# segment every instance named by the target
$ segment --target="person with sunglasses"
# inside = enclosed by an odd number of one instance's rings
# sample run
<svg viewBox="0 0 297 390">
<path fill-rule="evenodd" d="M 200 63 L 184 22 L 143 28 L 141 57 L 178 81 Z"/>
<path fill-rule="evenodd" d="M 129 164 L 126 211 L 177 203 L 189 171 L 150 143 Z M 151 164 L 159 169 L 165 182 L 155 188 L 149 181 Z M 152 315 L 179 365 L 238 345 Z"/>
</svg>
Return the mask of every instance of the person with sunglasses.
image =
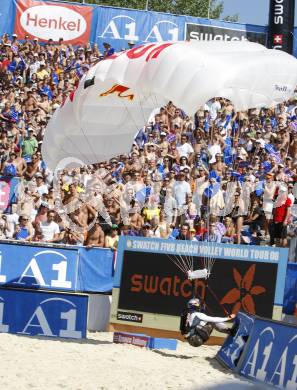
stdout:
<svg viewBox="0 0 297 390">
<path fill-rule="evenodd" d="M 16 228 L 16 230 L 14 234 L 14 238 L 17 240 L 24 241 L 31 241 L 34 235 L 34 230 L 29 222 L 29 218 L 27 215 L 23 214 L 19 217 L 19 224 Z"/>
</svg>

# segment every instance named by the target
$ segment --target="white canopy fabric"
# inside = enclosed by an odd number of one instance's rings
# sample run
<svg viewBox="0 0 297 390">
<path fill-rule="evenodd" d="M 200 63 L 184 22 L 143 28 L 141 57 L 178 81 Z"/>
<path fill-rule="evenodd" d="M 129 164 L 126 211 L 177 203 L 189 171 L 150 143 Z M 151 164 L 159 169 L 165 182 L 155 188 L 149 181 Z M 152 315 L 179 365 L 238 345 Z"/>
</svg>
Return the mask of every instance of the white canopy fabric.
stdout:
<svg viewBox="0 0 297 390">
<path fill-rule="evenodd" d="M 259 44 L 247 42 L 207 42 L 191 41 L 189 42 L 170 42 L 155 44 L 147 44 L 124 52 L 118 53 L 94 65 L 81 80 L 77 89 L 54 114 L 47 127 L 42 147 L 42 155 L 49 169 L 54 170 L 62 159 L 73 158 L 81 160 L 82 164 L 89 164 L 108 159 L 116 155 L 129 152 L 136 132 L 145 125 L 152 110 L 165 104 L 170 100 L 189 115 L 193 114 L 209 100 L 214 97 L 223 97 L 231 100 L 237 111 L 260 107 L 269 107 L 286 100 L 293 95 L 297 82 L 297 60 L 292 56 L 280 51 L 267 49 Z"/>
</svg>

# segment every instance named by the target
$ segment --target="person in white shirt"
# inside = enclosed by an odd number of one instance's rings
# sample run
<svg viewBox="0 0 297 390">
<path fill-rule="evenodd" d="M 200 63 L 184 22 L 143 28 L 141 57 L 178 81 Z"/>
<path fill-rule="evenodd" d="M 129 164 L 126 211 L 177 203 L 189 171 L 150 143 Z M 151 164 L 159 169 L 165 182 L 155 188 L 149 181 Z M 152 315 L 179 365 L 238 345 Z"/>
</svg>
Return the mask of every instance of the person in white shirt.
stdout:
<svg viewBox="0 0 297 390">
<path fill-rule="evenodd" d="M 41 173 L 36 173 L 35 176 L 36 182 L 36 186 L 35 190 L 38 194 L 40 197 L 44 194 L 48 194 L 48 187 L 44 182 L 43 177 Z"/>
<path fill-rule="evenodd" d="M 40 222 L 38 226 L 38 230 L 40 234 L 41 238 L 41 241 L 49 243 L 58 242 L 60 239 L 60 231 L 59 226 L 55 221 L 54 223 L 55 216 L 55 212 L 51 210 L 47 212 L 47 221 L 43 222 Z"/>
<path fill-rule="evenodd" d="M 177 146 L 177 149 L 180 157 L 185 157 L 189 160 L 187 161 L 191 161 L 194 152 L 193 148 L 189 142 L 188 144 L 188 137 L 186 134 L 182 134 L 181 138 L 181 142 L 179 146 Z"/>
<path fill-rule="evenodd" d="M 178 209 L 185 205 L 186 201 L 186 196 L 187 194 L 191 194 L 191 188 L 189 183 L 185 181 L 185 174 L 184 172 L 180 172 L 178 176 L 178 181 L 175 182 L 173 189 L 173 194 L 176 200 Z"/>
<path fill-rule="evenodd" d="M 210 106 L 210 113 L 211 119 L 215 120 L 217 118 L 218 112 L 221 108 L 221 105 L 218 99 L 215 98 L 213 102 Z"/>
</svg>

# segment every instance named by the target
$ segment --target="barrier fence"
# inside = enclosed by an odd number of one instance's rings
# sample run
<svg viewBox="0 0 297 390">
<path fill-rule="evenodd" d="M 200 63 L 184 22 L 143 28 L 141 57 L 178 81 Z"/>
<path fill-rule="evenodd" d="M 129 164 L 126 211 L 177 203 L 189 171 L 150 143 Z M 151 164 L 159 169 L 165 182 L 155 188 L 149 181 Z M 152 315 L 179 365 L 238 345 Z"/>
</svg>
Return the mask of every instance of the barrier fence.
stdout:
<svg viewBox="0 0 297 390">
<path fill-rule="evenodd" d="M 254 381 L 263 382 L 281 389 L 296 390 L 297 386 L 297 327 L 277 321 L 249 316 L 243 313 L 239 313 L 237 319 L 239 322 L 239 326 L 234 337 L 229 336 L 218 353 L 217 359 L 226 366 L 243 376 Z"/>
<path fill-rule="evenodd" d="M 169 330 L 178 330 L 179 314 L 195 288 L 195 293 L 203 294 L 209 307 L 214 310 L 216 315 L 224 315 L 240 302 L 244 310 L 254 308 L 256 314 L 280 318 L 282 310 L 290 315 L 294 310 L 296 301 L 297 263 L 287 263 L 288 250 L 279 248 L 253 247 L 198 243 L 129 237 L 121 236 L 119 244 L 115 277 L 113 277 L 115 260 L 115 254 L 111 249 L 78 247 L 55 244 L 23 243 L 16 241 L 0 241 L 0 332 L 37 334 L 55 337 L 86 337 L 88 297 L 83 293 L 109 293 L 113 288 L 113 299 L 111 317 L 111 322 L 121 324 L 134 324 L 138 326 Z M 172 259 L 181 256 L 193 259 L 195 269 L 207 254 L 216 260 L 213 269 L 207 292 L 204 281 L 198 280 L 192 285 L 180 271 Z M 105 315 L 109 309 L 106 305 L 100 309 L 92 306 L 92 316 Z M 251 320 L 246 318 L 242 332 L 243 341 L 251 328 Z M 249 296 L 250 303 L 237 296 L 238 292 Z M 233 350 L 232 361 L 238 359 L 239 350 Z M 242 286 L 238 285 L 240 277 Z"/>
<path fill-rule="evenodd" d="M 0 241 L 0 286 L 18 288 L 32 288 L 73 292 L 98 292 L 102 293 L 111 292 L 113 285 L 114 250 L 100 248 L 68 247 L 56 245 L 24 244 L 17 241 Z"/>
<path fill-rule="evenodd" d="M 0 2 L 0 35 L 6 32 L 10 34 L 17 33 L 20 40 L 26 35 L 39 38 L 42 42 L 52 38 L 55 42 L 62 36 L 65 42 L 75 45 L 82 45 L 88 42 L 97 43 L 102 49 L 102 43 L 108 41 L 117 51 L 127 47 L 127 42 L 132 41 L 137 44 L 175 40 L 195 39 L 200 40 L 217 40 L 232 41 L 249 40 L 265 44 L 267 37 L 267 26 L 260 26 L 248 24 L 234 23 L 180 15 L 180 16 L 165 13 L 82 4 L 45 1 L 39 0 L 8 0 Z M 297 54 L 297 42 L 295 38 L 297 29 L 295 29 L 294 38 L 294 54 Z"/>
</svg>

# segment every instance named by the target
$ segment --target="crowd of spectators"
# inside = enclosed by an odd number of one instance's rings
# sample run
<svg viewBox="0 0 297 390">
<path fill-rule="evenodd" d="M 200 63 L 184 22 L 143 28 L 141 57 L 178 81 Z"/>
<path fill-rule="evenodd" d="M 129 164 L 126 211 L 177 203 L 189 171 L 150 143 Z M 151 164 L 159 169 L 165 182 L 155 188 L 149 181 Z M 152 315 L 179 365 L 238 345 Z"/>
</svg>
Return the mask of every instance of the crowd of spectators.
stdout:
<svg viewBox="0 0 297 390">
<path fill-rule="evenodd" d="M 208 102 L 191 117 L 170 101 L 166 106 L 157 108 L 137 135 L 130 154 L 118 156 L 113 159 L 60 174 L 61 205 L 57 214 L 55 206 L 56 195 L 53 186 L 53 176 L 42 159 L 41 146 L 47 122 L 63 101 L 77 85 L 80 79 L 94 63 L 115 52 L 106 42 L 101 53 L 96 45 L 73 48 L 61 40 L 56 44 L 51 40 L 41 44 L 36 37 L 32 42 L 26 37 L 3 34 L 0 47 L 0 171 L 5 180 L 18 178 L 19 184 L 11 206 L 0 213 L 0 238 L 115 248 L 120 234 L 186 240 L 263 245 L 288 246 L 289 240 L 296 247 L 297 226 L 296 222 L 297 142 L 297 95 L 274 108 L 252 109 L 246 112 L 236 112 L 231 101 L 217 97 Z M 62 210 L 69 204 L 77 206 L 64 219 Z M 92 193 L 92 201 L 86 200 L 86 193 Z"/>
</svg>

